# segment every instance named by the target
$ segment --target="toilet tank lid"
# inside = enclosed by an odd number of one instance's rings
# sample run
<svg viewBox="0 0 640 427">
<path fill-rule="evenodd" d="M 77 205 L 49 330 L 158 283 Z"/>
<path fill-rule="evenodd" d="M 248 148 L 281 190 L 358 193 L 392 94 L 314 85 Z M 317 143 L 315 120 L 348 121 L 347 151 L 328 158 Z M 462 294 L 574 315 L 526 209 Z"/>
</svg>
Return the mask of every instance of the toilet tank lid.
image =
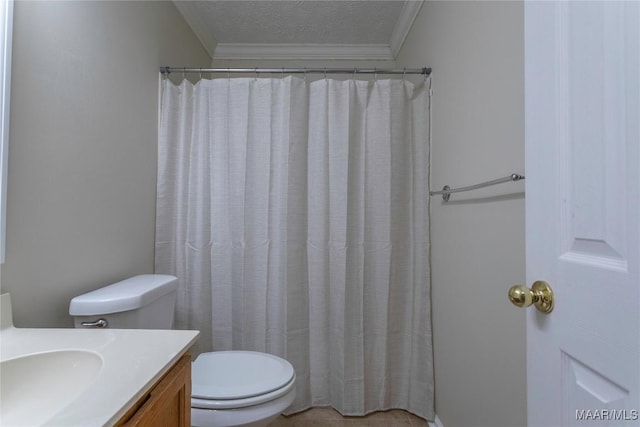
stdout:
<svg viewBox="0 0 640 427">
<path fill-rule="evenodd" d="M 155 300 L 177 289 L 177 278 L 171 275 L 153 274 L 146 274 L 132 277 L 113 284 L 76 297 L 71 300 L 69 310 L 70 315 L 75 316 L 106 314 L 134 310 L 149 304 Z"/>
</svg>

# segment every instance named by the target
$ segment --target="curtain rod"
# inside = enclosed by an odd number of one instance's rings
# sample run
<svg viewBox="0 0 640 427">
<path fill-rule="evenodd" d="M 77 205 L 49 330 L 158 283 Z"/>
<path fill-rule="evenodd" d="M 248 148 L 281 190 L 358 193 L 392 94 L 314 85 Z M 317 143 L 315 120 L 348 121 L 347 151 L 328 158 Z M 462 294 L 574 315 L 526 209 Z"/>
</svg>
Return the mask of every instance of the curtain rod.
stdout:
<svg viewBox="0 0 640 427">
<path fill-rule="evenodd" d="M 165 74 L 169 74 L 173 72 L 180 73 L 252 73 L 256 74 L 265 73 L 302 74 L 398 74 L 403 75 L 406 74 L 419 74 L 427 76 L 431 74 L 432 69 L 426 67 L 420 68 L 388 69 L 366 68 L 265 68 L 196 68 L 164 66 L 160 68 L 160 73 Z"/>
</svg>

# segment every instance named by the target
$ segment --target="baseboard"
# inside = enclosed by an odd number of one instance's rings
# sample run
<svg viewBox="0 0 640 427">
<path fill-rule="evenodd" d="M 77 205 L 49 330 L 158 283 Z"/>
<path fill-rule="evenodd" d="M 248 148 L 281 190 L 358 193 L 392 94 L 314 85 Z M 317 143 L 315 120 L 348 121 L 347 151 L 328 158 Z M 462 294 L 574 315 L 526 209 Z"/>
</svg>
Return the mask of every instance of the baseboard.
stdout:
<svg viewBox="0 0 640 427">
<path fill-rule="evenodd" d="M 430 427 L 443 427 L 443 425 L 436 413 L 435 418 L 436 419 L 432 422 L 428 422 L 429 426 Z"/>
</svg>

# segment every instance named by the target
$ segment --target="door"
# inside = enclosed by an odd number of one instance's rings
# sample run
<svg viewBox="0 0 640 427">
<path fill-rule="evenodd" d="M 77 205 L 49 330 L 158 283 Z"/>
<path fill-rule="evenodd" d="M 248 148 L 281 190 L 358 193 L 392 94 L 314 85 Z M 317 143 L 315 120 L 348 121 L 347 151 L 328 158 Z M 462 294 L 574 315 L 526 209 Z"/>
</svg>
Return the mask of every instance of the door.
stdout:
<svg viewBox="0 0 640 427">
<path fill-rule="evenodd" d="M 547 281 L 554 291 L 555 305 L 551 313 L 544 314 L 532 307 L 527 309 L 528 427 L 540 426 L 639 425 L 640 397 L 640 103 L 640 2 L 525 2 L 526 220 L 527 285 L 539 280 Z"/>
</svg>

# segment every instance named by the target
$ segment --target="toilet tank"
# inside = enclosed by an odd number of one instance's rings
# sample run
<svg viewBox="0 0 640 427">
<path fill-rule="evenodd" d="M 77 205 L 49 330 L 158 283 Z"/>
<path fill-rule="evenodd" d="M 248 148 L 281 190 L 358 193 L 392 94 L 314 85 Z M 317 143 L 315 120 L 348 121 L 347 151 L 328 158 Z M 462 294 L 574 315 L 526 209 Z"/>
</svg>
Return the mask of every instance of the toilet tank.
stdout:
<svg viewBox="0 0 640 427">
<path fill-rule="evenodd" d="M 132 277 L 74 298 L 70 301 L 69 314 L 74 317 L 75 328 L 96 327 L 83 325 L 87 323 L 91 324 L 103 319 L 108 323 L 105 327 L 121 329 L 169 329 L 173 328 L 174 313 L 177 291 L 177 278 L 171 275 L 151 274 L 145 274 Z"/>
</svg>

